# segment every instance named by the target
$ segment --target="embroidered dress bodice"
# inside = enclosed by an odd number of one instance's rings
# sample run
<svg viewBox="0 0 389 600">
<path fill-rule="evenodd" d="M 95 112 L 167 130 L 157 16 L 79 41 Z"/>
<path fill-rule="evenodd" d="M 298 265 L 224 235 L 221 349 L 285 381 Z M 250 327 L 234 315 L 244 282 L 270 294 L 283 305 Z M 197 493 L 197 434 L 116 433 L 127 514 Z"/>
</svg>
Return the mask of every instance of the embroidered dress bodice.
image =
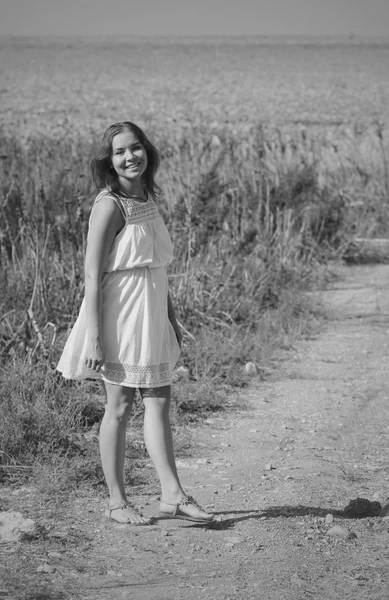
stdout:
<svg viewBox="0 0 389 600">
<path fill-rule="evenodd" d="M 107 273 L 141 267 L 157 268 L 167 266 L 173 258 L 173 246 L 168 231 L 155 203 L 150 196 L 144 203 L 131 198 L 119 197 L 108 192 L 101 192 L 96 198 L 94 206 L 108 196 L 114 199 L 121 211 L 125 220 L 125 225 L 115 238 L 108 257 L 104 270 Z"/>
</svg>

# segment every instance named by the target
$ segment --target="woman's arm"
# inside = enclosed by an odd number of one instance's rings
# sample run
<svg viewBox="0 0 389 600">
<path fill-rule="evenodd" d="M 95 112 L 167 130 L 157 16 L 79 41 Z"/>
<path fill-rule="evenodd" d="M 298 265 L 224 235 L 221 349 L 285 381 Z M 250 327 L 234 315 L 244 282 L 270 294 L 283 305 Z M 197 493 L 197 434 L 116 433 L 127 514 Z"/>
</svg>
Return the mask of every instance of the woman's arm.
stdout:
<svg viewBox="0 0 389 600">
<path fill-rule="evenodd" d="M 104 362 L 104 350 L 101 338 L 101 321 L 102 315 L 101 292 L 101 280 L 106 261 L 117 231 L 123 226 L 123 217 L 114 200 L 110 198 L 105 198 L 93 207 L 91 218 L 85 262 L 85 293 L 88 345 L 85 363 L 94 370 L 98 371 Z"/>
<path fill-rule="evenodd" d="M 182 334 L 178 323 L 176 317 L 174 309 L 171 298 L 169 292 L 168 293 L 168 317 L 174 329 L 177 339 L 179 345 L 181 348 L 182 340 Z"/>
</svg>

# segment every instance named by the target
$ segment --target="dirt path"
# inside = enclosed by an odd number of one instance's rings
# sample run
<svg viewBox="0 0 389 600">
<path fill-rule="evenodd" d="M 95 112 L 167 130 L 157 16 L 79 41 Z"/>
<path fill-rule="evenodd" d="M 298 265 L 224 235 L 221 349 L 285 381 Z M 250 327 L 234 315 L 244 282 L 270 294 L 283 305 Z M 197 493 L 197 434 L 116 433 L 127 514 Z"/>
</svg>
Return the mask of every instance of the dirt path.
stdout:
<svg viewBox="0 0 389 600">
<path fill-rule="evenodd" d="M 209 419 L 193 440 L 194 458 L 180 461 L 180 474 L 187 489 L 205 505 L 221 513 L 223 520 L 213 528 L 190 527 L 184 522 L 161 522 L 149 528 L 131 528 L 106 522 L 101 511 L 101 499 L 80 493 L 66 517 L 50 535 L 42 551 L 42 545 L 24 547 L 25 565 L 33 565 L 34 573 L 29 590 L 25 585 L 12 595 L 0 586 L 0 598 L 47 598 L 187 600 L 197 599 L 228 600 L 238 599 L 295 600 L 316 598 L 320 600 L 387 600 L 389 596 L 389 520 L 380 518 L 345 519 L 335 513 L 359 495 L 383 503 L 389 496 L 388 448 L 389 444 L 389 335 L 389 266 L 344 269 L 345 279 L 319 295 L 331 317 L 317 338 L 305 339 L 286 353 L 273 381 L 257 382 L 240 399 L 242 409 Z M 149 515 L 157 509 L 157 486 L 150 473 L 150 481 L 138 489 L 137 502 Z M 332 525 L 341 525 L 348 538 L 326 536 Z M 23 552 L 10 549 L 6 558 L 22 558 Z M 38 565 L 47 565 L 52 572 L 35 574 Z M 334 514 L 334 523 L 328 525 L 324 519 L 328 513 Z"/>
</svg>

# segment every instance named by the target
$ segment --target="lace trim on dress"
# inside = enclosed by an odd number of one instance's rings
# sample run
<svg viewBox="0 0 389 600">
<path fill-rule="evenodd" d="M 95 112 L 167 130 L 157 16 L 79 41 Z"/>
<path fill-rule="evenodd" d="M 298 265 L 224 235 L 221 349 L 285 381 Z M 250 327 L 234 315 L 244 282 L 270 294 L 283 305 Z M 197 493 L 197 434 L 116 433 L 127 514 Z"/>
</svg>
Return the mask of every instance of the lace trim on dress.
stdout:
<svg viewBox="0 0 389 600">
<path fill-rule="evenodd" d="M 159 387 L 171 384 L 171 376 L 170 363 L 166 362 L 154 365 L 134 365 L 111 362 L 105 362 L 102 371 L 97 373 L 85 365 L 83 357 L 75 356 L 65 351 L 61 360 L 64 360 L 64 367 L 62 370 L 60 363 L 58 366 L 65 378 L 82 380 L 85 379 L 103 379 L 109 382 L 131 387 Z"/>
<path fill-rule="evenodd" d="M 157 364 L 159 365 L 132 365 L 109 362 L 105 362 L 104 365 L 103 376 L 116 381 L 124 381 L 129 383 L 133 383 L 142 387 L 142 385 L 160 384 L 162 382 L 170 383 L 170 366 L 168 362 Z"/>
</svg>

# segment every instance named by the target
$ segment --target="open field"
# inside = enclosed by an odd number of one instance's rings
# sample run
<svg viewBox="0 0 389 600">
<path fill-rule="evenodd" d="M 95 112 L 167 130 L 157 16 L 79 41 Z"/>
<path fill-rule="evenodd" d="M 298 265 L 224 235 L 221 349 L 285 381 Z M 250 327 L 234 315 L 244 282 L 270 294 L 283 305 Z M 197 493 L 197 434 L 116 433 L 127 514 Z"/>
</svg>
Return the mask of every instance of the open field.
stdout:
<svg viewBox="0 0 389 600">
<path fill-rule="evenodd" d="M 263 122 L 282 127 L 300 123 L 327 128 L 348 125 L 366 125 L 377 119 L 389 121 L 389 40 L 305 39 L 195 39 L 191 41 L 162 39 L 83 39 L 77 38 L 49 39 L 22 39 L 2 38 L 1 43 L 1 81 L 0 124 L 21 134 L 31 131 L 51 135 L 100 133 L 109 123 L 125 119 L 133 120 L 158 133 L 159 138 L 169 137 L 171 130 L 190 125 L 234 123 L 246 126 Z"/>
</svg>

